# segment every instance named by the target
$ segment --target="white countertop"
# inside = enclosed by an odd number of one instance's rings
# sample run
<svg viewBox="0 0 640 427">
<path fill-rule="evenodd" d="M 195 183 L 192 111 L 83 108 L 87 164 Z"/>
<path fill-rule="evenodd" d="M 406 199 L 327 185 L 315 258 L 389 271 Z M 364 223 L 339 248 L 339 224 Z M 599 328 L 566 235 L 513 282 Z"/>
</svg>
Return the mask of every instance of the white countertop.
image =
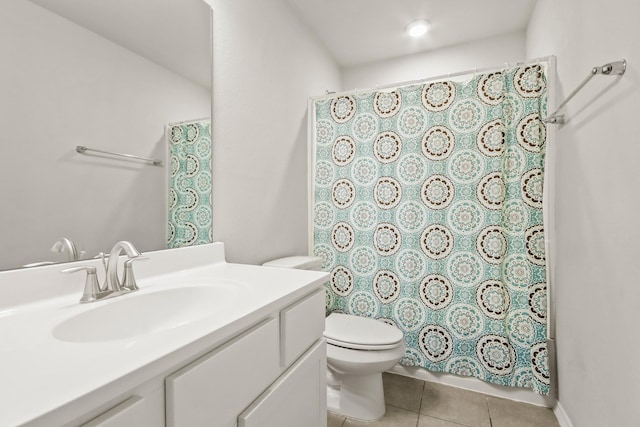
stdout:
<svg viewBox="0 0 640 427">
<path fill-rule="evenodd" d="M 140 292 L 88 304 L 78 304 L 84 277 L 56 275 L 62 267 L 47 267 L 39 271 L 21 270 L 23 275 L 0 273 L 0 299 L 5 295 L 24 304 L 0 307 L 0 426 L 33 425 L 60 425 L 72 420 L 71 415 L 81 408 L 92 408 L 117 397 L 138 385 L 162 374 L 191 355 L 206 351 L 266 317 L 276 309 L 296 300 L 318 288 L 327 278 L 327 273 L 224 263 L 224 247 L 220 243 L 198 247 L 146 253 L 151 259 L 145 266 L 141 263 L 136 268 Z M 122 299 L 184 285 L 206 286 L 216 281 L 235 283 L 241 290 L 230 301 L 210 314 L 185 324 L 131 338 L 93 342 L 67 342 L 53 336 L 54 327 L 66 319 L 105 304 L 113 304 Z M 28 284 L 32 278 L 42 281 L 50 273 L 52 282 L 71 281 L 75 283 L 74 292 L 42 299 L 42 283 L 30 288 Z M 16 298 L 16 276 L 24 290 L 36 294 L 31 300 Z M 136 312 L 130 312 L 130 322 L 136 323 Z"/>
</svg>

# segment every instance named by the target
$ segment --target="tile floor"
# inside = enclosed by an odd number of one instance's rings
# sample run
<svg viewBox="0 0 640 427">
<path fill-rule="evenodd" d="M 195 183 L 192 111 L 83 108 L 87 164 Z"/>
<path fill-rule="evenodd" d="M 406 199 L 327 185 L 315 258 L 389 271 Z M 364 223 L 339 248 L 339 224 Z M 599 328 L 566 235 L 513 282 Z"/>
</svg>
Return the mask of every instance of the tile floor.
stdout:
<svg viewBox="0 0 640 427">
<path fill-rule="evenodd" d="M 494 397 L 461 389 L 392 374 L 385 374 L 383 376 L 387 408 L 385 416 L 377 422 L 358 422 L 332 413 L 328 413 L 328 427 L 560 427 L 551 409 Z"/>
</svg>

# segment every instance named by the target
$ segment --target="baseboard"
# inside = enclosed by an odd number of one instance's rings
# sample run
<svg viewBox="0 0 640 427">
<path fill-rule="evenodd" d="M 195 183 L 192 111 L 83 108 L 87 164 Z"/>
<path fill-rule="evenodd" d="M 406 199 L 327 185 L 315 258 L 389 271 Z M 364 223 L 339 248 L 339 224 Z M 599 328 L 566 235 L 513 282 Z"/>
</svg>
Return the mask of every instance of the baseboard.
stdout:
<svg viewBox="0 0 640 427">
<path fill-rule="evenodd" d="M 431 372 L 422 368 L 414 367 L 406 367 L 398 364 L 388 372 L 418 379 L 425 381 L 433 382 L 464 389 L 489 395 L 544 407 L 555 408 L 559 405 L 554 395 L 544 396 L 536 393 L 529 389 L 509 387 L 488 383 L 472 377 L 463 377 L 445 373 Z M 561 427 L 572 427 L 570 423 Z"/>
<path fill-rule="evenodd" d="M 573 425 L 568 415 L 562 406 L 559 401 L 558 401 L 556 405 L 553 409 L 555 415 L 561 427 L 573 427 Z"/>
</svg>

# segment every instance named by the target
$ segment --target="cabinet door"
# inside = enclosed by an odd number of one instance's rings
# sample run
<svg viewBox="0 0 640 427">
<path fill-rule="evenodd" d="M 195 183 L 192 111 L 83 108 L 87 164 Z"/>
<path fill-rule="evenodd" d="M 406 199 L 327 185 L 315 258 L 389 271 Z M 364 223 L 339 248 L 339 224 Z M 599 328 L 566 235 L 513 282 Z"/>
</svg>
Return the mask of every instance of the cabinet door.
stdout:
<svg viewBox="0 0 640 427">
<path fill-rule="evenodd" d="M 326 409 L 326 341 L 322 339 L 311 349 L 271 386 L 247 409 L 238 417 L 238 427 L 326 427 L 327 418 Z"/>
<path fill-rule="evenodd" d="M 299 301 L 284 309 L 280 312 L 281 366 L 284 368 L 289 366 L 297 359 L 320 338 L 322 337 L 325 327 L 325 290 L 323 286 L 321 289 L 315 292 L 301 301 Z"/>
<path fill-rule="evenodd" d="M 277 378 L 280 372 L 279 358 L 278 319 L 269 319 L 165 379 L 167 427 L 224 427 L 236 425 L 237 415 Z"/>
</svg>

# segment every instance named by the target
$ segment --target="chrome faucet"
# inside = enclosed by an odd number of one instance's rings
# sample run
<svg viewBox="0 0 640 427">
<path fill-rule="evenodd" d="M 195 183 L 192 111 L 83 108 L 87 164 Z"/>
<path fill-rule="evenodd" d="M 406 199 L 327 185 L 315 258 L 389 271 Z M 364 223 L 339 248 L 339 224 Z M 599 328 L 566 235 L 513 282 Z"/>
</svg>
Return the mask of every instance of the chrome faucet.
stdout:
<svg viewBox="0 0 640 427">
<path fill-rule="evenodd" d="M 133 246 L 133 244 L 127 241 L 120 241 L 115 244 L 110 253 L 108 259 L 108 263 L 106 269 L 106 275 L 104 289 L 106 291 L 115 292 L 119 292 L 123 290 L 121 283 L 118 277 L 118 272 L 117 270 L 119 257 L 123 250 L 129 258 L 135 258 L 141 255 L 139 251 Z"/>
<path fill-rule="evenodd" d="M 87 275 L 84 292 L 80 302 L 83 303 L 96 301 L 134 291 L 139 289 L 133 274 L 132 262 L 139 260 L 145 260 L 149 258 L 143 257 L 133 244 L 127 241 L 120 241 L 115 244 L 108 256 L 108 265 L 104 259 L 104 254 L 99 254 L 102 258 L 105 269 L 105 279 L 104 286 L 100 286 L 97 277 L 95 267 L 85 266 L 72 267 L 62 270 L 63 273 L 72 273 L 80 271 L 86 271 Z M 124 263 L 124 274 L 123 281 L 121 284 L 118 274 L 118 259 L 123 250 L 129 258 Z"/>
</svg>

